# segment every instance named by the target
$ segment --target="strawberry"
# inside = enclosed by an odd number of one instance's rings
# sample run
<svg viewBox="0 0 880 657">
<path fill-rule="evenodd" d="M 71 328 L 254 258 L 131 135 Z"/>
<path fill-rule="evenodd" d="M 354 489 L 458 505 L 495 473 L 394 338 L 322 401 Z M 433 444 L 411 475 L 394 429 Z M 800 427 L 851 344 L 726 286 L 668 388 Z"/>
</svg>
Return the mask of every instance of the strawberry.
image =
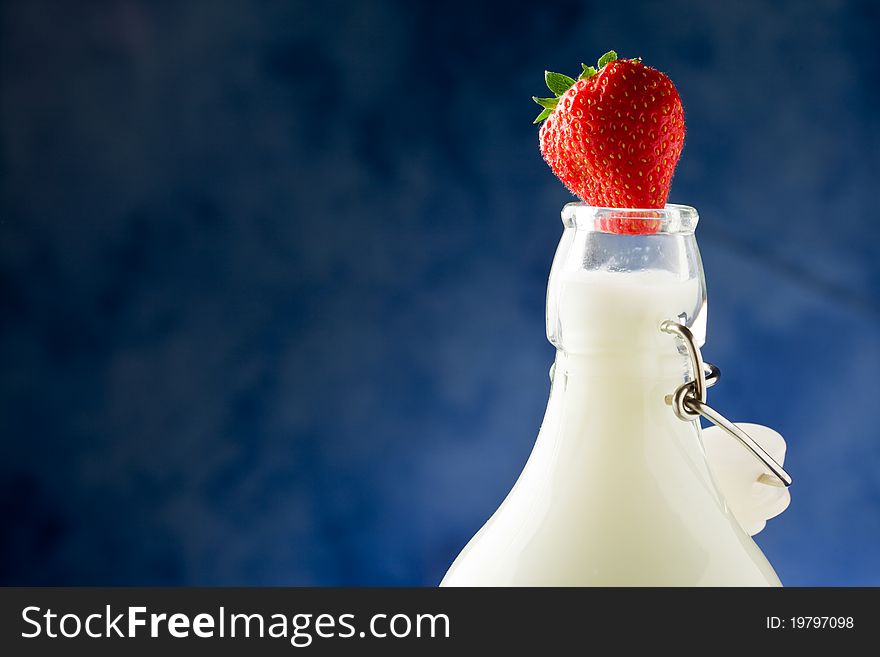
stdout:
<svg viewBox="0 0 880 657">
<path fill-rule="evenodd" d="M 554 173 L 570 191 L 591 206 L 618 208 L 663 208 L 667 199 L 673 173 L 682 149 L 685 133 L 684 114 L 680 98 L 670 79 L 662 73 L 641 63 L 640 59 L 620 60 L 613 50 L 600 58 L 597 68 L 582 64 L 583 71 L 577 80 L 557 73 L 545 72 L 545 80 L 555 98 L 534 98 L 544 109 L 534 123 L 544 122 L 540 129 L 539 138 L 542 155 Z M 657 222 L 619 221 L 614 232 L 656 232 Z"/>
</svg>

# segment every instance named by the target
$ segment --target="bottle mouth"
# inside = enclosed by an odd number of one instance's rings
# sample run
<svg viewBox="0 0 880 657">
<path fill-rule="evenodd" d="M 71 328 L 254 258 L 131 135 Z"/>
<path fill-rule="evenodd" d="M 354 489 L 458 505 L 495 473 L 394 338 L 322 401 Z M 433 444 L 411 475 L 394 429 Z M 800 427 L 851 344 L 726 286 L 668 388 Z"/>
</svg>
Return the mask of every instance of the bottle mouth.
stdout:
<svg viewBox="0 0 880 657">
<path fill-rule="evenodd" d="M 573 202 L 565 205 L 561 214 L 563 224 L 567 227 L 573 227 L 582 230 L 615 234 L 638 235 L 668 234 L 681 235 L 693 234 L 699 220 L 699 215 L 696 209 L 690 206 L 675 204 L 667 204 L 663 209 L 614 208 L 590 206 L 582 202 Z"/>
</svg>

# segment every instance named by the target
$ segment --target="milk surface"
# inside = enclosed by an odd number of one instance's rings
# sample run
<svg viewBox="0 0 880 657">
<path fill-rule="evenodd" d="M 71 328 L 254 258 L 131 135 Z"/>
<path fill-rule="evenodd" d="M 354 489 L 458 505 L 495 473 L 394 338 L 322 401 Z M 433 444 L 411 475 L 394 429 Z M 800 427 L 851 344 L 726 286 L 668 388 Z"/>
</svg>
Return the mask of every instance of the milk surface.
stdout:
<svg viewBox="0 0 880 657">
<path fill-rule="evenodd" d="M 553 284 L 558 291 L 556 303 L 561 343 L 567 353 L 594 353 L 611 351 L 616 354 L 626 354 L 647 349 L 657 350 L 660 357 L 674 355 L 672 337 L 659 331 L 660 322 L 667 319 L 683 321 L 692 316 L 701 299 L 700 282 L 696 277 L 680 281 L 672 272 L 660 270 L 630 272 L 580 271 L 562 273 Z"/>
</svg>

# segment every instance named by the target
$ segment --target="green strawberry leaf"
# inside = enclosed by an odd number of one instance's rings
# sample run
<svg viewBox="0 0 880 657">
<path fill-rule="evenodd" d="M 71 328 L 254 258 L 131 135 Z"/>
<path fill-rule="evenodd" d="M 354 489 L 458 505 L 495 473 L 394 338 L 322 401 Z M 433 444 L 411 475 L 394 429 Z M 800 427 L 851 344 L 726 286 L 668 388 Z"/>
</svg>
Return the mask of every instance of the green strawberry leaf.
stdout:
<svg viewBox="0 0 880 657">
<path fill-rule="evenodd" d="M 557 106 L 559 99 L 557 98 L 539 98 L 533 96 L 532 98 L 534 102 L 545 108 L 552 110 Z"/>
<path fill-rule="evenodd" d="M 597 74 L 597 70 L 592 66 L 581 63 L 583 71 L 578 79 L 581 80 L 588 79 L 592 77 Z"/>
<path fill-rule="evenodd" d="M 607 64 L 612 61 L 616 60 L 618 57 L 616 52 L 612 50 L 607 52 L 598 60 L 597 67 L 600 69 Z"/>
<path fill-rule="evenodd" d="M 533 124 L 537 124 L 546 119 L 552 112 L 552 110 L 546 107 L 536 118 L 533 122 Z"/>
<path fill-rule="evenodd" d="M 575 82 L 575 80 L 566 75 L 547 71 L 545 71 L 545 81 L 548 88 L 558 97 L 565 93 Z"/>
</svg>

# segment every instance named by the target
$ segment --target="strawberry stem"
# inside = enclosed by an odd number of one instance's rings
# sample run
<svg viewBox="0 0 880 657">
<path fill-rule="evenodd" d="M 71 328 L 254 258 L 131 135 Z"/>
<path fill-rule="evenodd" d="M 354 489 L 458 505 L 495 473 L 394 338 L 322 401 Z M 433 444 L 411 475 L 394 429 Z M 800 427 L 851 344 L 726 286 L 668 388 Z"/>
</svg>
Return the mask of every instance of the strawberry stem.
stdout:
<svg viewBox="0 0 880 657">
<path fill-rule="evenodd" d="M 595 67 L 586 65 L 582 63 L 581 65 L 583 70 L 581 74 L 578 79 L 581 80 L 588 79 L 596 75 L 597 71 Z"/>
<path fill-rule="evenodd" d="M 565 93 L 576 81 L 572 78 L 565 75 L 549 71 L 545 71 L 545 82 L 548 88 L 558 97 Z"/>
<path fill-rule="evenodd" d="M 545 108 L 550 109 L 555 109 L 558 103 L 559 99 L 558 97 L 552 98 L 541 98 L 533 96 L 532 98 L 534 102 Z"/>
<path fill-rule="evenodd" d="M 616 60 L 618 57 L 615 51 L 612 50 L 607 52 L 598 60 L 597 67 L 600 69 L 612 61 Z"/>
<path fill-rule="evenodd" d="M 558 99 L 575 84 L 576 80 L 566 75 L 546 70 L 544 75 L 546 85 L 554 94 L 555 98 L 541 98 L 533 96 L 533 100 L 545 109 L 537 116 L 533 123 L 537 124 L 549 117 L 558 104 Z M 614 50 L 607 52 L 599 58 L 596 68 L 582 63 L 582 71 L 577 80 L 587 80 L 596 75 L 598 70 L 619 57 Z M 641 61 L 641 57 L 630 61 Z"/>
<path fill-rule="evenodd" d="M 552 112 L 552 110 L 546 107 L 536 118 L 533 122 L 533 124 L 537 124 L 549 117 Z"/>
</svg>

